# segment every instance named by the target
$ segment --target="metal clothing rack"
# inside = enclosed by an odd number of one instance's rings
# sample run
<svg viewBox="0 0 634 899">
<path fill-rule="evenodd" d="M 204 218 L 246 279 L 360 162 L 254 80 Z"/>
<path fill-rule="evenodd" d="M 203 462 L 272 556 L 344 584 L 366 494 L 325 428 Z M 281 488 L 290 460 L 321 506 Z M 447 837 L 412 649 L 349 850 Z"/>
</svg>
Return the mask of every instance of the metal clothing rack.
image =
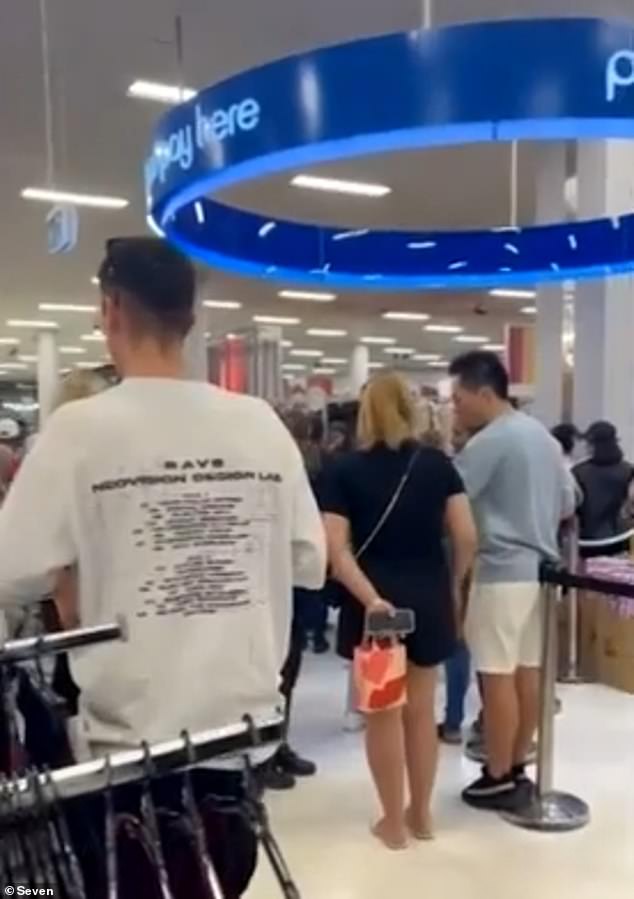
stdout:
<svg viewBox="0 0 634 899">
<path fill-rule="evenodd" d="M 248 721 L 218 729 L 204 731 L 149 746 L 147 751 L 143 748 L 118 752 L 108 756 L 38 775 L 44 797 L 52 792 L 51 800 L 61 801 L 101 792 L 108 786 L 117 786 L 139 780 L 146 776 L 150 764 L 153 778 L 191 768 L 213 760 L 244 755 L 257 747 L 280 743 L 283 737 L 284 721 L 282 716 L 252 722 Z M 33 781 L 22 777 L 14 782 L 14 788 L 28 799 L 32 792 Z M 48 791 L 51 781 L 54 789 Z"/>
<path fill-rule="evenodd" d="M 86 628 L 76 629 L 6 642 L 0 649 L 0 664 L 22 662 L 37 659 L 44 655 L 54 655 L 78 648 L 116 640 L 126 641 L 128 635 L 126 622 L 123 618 L 119 618 L 117 623 Z"/>
</svg>

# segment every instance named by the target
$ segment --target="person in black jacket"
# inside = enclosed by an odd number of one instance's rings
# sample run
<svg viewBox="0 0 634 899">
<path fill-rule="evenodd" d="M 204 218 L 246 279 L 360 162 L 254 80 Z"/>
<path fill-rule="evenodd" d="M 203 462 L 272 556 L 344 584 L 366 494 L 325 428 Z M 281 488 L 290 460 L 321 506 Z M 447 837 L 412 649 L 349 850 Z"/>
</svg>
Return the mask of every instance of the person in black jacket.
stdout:
<svg viewBox="0 0 634 899">
<path fill-rule="evenodd" d="M 606 421 L 598 421 L 592 424 L 585 435 L 590 454 L 588 459 L 575 466 L 572 471 L 582 492 L 582 501 L 579 510 L 579 535 L 581 540 L 607 541 L 628 531 L 628 516 L 627 506 L 634 476 L 634 468 L 625 460 L 614 425 Z M 615 555 L 628 551 L 629 541 L 618 540 L 595 547 L 582 547 L 581 554 L 584 558 L 600 555 Z"/>
</svg>

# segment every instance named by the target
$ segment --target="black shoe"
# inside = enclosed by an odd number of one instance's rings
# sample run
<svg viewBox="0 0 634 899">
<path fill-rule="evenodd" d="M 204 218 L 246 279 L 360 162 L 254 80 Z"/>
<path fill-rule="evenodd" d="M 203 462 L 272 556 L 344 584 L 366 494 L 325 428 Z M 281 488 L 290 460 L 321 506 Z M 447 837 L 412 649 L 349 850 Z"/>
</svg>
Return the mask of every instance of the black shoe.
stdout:
<svg viewBox="0 0 634 899">
<path fill-rule="evenodd" d="M 516 783 L 516 784 L 520 784 L 531 783 L 530 779 L 526 773 L 526 764 L 517 764 L 513 766 L 512 772 L 512 776 Z"/>
<path fill-rule="evenodd" d="M 513 801 L 518 788 L 518 784 L 511 773 L 499 778 L 492 777 L 485 765 L 482 770 L 482 776 L 463 791 L 462 797 L 465 802 L 475 808 L 497 810 L 508 807 L 509 803 Z"/>
<path fill-rule="evenodd" d="M 446 723 L 438 725 L 437 731 L 439 740 L 447 745 L 456 746 L 462 745 L 463 738 L 462 737 L 462 732 L 460 728 L 457 729 L 449 728 Z"/>
<path fill-rule="evenodd" d="M 296 780 L 294 776 L 278 765 L 276 759 L 265 766 L 263 771 L 259 774 L 260 784 L 263 790 L 286 791 L 293 789 L 296 785 Z"/>
<path fill-rule="evenodd" d="M 312 762 L 302 758 L 285 743 L 277 752 L 275 758 L 276 767 L 282 771 L 294 777 L 308 777 L 317 774 L 317 766 Z"/>
<path fill-rule="evenodd" d="M 326 638 L 323 635 L 314 637 L 313 650 L 315 654 L 324 654 L 330 651 L 330 645 Z"/>
</svg>

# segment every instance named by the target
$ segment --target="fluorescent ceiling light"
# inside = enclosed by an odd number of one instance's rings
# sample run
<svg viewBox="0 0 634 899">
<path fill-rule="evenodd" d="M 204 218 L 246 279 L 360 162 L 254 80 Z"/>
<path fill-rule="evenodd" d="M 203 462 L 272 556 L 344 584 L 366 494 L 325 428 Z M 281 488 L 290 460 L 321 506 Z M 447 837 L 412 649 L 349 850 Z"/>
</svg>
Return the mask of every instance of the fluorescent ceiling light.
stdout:
<svg viewBox="0 0 634 899">
<path fill-rule="evenodd" d="M 242 303 L 237 301 L 209 300 L 203 300 L 203 306 L 207 308 L 231 310 L 237 310 L 242 308 Z"/>
<path fill-rule="evenodd" d="M 287 289 L 278 291 L 278 296 L 285 299 L 301 300 L 327 303 L 336 300 L 337 295 L 331 292 L 292 290 L 285 290 Z"/>
<path fill-rule="evenodd" d="M 130 204 L 127 199 L 109 196 L 94 195 L 34 187 L 29 187 L 22 190 L 21 195 L 24 199 L 53 203 L 69 204 L 79 206 L 118 210 L 126 207 Z"/>
<path fill-rule="evenodd" d="M 406 321 L 428 321 L 430 318 L 429 314 L 412 312 L 395 312 L 385 312 L 382 317 L 387 320 Z"/>
<path fill-rule="evenodd" d="M 369 370 L 376 370 L 385 368 L 385 364 L 381 362 L 370 362 L 368 366 Z"/>
<path fill-rule="evenodd" d="M 361 343 L 369 345 L 387 346 L 395 344 L 397 342 L 395 338 L 388 337 L 370 336 L 366 336 L 361 338 Z"/>
<path fill-rule="evenodd" d="M 438 360 L 436 361 L 432 361 L 427 364 L 429 368 L 439 368 L 446 369 L 450 363 L 444 360 Z"/>
<path fill-rule="evenodd" d="M 391 193 L 391 188 L 385 185 L 361 182 L 301 174 L 291 179 L 291 185 L 302 188 L 359 196 L 379 198 Z"/>
<path fill-rule="evenodd" d="M 15 328 L 50 330 L 56 330 L 60 327 L 56 322 L 40 320 L 32 320 L 8 319 L 7 326 Z"/>
<path fill-rule="evenodd" d="M 332 375 L 336 374 L 336 369 L 329 367 L 320 367 L 322 366 L 314 368 L 313 373 L 323 375 Z"/>
<path fill-rule="evenodd" d="M 21 362 L 0 362 L 0 368 L 7 370 L 25 370 L 29 367 L 26 363 Z"/>
<path fill-rule="evenodd" d="M 92 313 L 96 312 L 97 307 L 93 305 L 57 303 L 45 303 L 39 303 L 39 308 L 41 311 L 54 312 L 63 312 Z"/>
<path fill-rule="evenodd" d="M 265 324 L 280 325 L 295 326 L 301 324 L 301 319 L 293 317 L 286 317 L 270 315 L 254 315 L 252 320 L 256 323 Z"/>
<path fill-rule="evenodd" d="M 18 338 L 6 337 L 0 337 L 0 345 L 13 346 L 19 345 L 20 341 Z"/>
<path fill-rule="evenodd" d="M 281 343 L 282 348 L 288 349 L 289 348 L 293 347 L 293 341 L 287 340 L 282 340 Z"/>
<path fill-rule="evenodd" d="M 426 325 L 424 330 L 430 333 L 451 334 L 460 334 L 464 330 L 461 326 L 437 324 L 429 324 L 431 325 Z"/>
<path fill-rule="evenodd" d="M 143 99 L 175 105 L 194 98 L 198 92 L 194 89 L 144 80 L 136 80 L 127 88 L 127 95 L 134 98 Z"/>
<path fill-rule="evenodd" d="M 521 299 L 533 299 L 537 296 L 537 292 L 533 290 L 511 289 L 503 288 L 496 288 L 489 292 L 491 296 L 497 297 Z"/>
<path fill-rule="evenodd" d="M 38 358 L 37 355 L 19 355 L 18 358 L 19 362 L 24 363 L 30 364 L 32 363 L 36 363 Z"/>
<path fill-rule="evenodd" d="M 505 344 L 497 343 L 491 343 L 484 345 L 483 349 L 490 352 L 502 352 L 506 350 Z"/>
<path fill-rule="evenodd" d="M 285 363 L 282 367 L 284 371 L 306 371 L 306 366 L 302 364 L 289 363 Z"/>
<path fill-rule="evenodd" d="M 395 346 L 385 347 L 384 352 L 386 353 L 394 355 L 410 356 L 415 354 L 415 350 L 412 348 L 407 348 Z"/>
<path fill-rule="evenodd" d="M 345 358 L 339 357 L 323 357 L 321 361 L 323 364 L 331 366 L 336 365 L 334 366 L 341 365 L 346 365 L 349 361 Z"/>
<path fill-rule="evenodd" d="M 466 344 L 485 344 L 490 342 L 490 338 L 485 336 L 477 335 L 461 334 L 454 338 L 455 342 Z"/>
<path fill-rule="evenodd" d="M 307 330 L 307 335 L 312 337 L 333 338 L 342 338 L 348 336 L 348 331 L 341 329 L 326 329 L 315 328 Z"/>
<path fill-rule="evenodd" d="M 86 353 L 86 349 L 82 347 L 76 346 L 61 346 L 59 349 L 59 353 L 62 355 L 81 355 Z"/>
<path fill-rule="evenodd" d="M 526 315 L 532 315 L 536 314 L 537 310 L 537 306 L 532 305 L 528 306 L 522 307 L 521 312 Z"/>
<path fill-rule="evenodd" d="M 304 349 L 290 349 L 290 355 L 295 357 L 312 358 L 320 358 L 324 355 L 323 351 L 318 350 Z"/>
<path fill-rule="evenodd" d="M 439 354 L 435 354 L 417 353 L 412 358 L 413 361 L 422 362 L 429 362 L 438 361 L 442 358 Z"/>
<path fill-rule="evenodd" d="M 76 368 L 85 369 L 92 369 L 101 367 L 108 363 L 101 362 L 97 362 L 79 361 L 74 364 Z"/>
<path fill-rule="evenodd" d="M 97 342 L 102 343 L 106 340 L 105 336 L 102 332 L 96 331 L 91 333 L 82 335 L 81 338 L 83 341 L 90 342 Z"/>
</svg>

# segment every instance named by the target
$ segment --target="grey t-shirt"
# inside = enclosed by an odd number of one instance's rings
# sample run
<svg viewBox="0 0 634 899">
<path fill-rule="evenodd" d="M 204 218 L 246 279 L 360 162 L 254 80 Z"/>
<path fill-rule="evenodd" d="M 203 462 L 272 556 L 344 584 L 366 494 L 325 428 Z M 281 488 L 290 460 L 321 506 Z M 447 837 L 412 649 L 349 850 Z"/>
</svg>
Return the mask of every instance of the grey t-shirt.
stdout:
<svg viewBox="0 0 634 899">
<path fill-rule="evenodd" d="M 566 467 L 559 445 L 538 421 L 522 413 L 512 410 L 496 419 L 471 439 L 455 460 L 473 506 L 479 533 L 480 544 L 476 577 L 479 582 L 533 582 L 537 580 L 540 562 L 558 558 L 558 530 L 561 520 L 571 516 L 575 509 L 574 482 Z"/>
</svg>

